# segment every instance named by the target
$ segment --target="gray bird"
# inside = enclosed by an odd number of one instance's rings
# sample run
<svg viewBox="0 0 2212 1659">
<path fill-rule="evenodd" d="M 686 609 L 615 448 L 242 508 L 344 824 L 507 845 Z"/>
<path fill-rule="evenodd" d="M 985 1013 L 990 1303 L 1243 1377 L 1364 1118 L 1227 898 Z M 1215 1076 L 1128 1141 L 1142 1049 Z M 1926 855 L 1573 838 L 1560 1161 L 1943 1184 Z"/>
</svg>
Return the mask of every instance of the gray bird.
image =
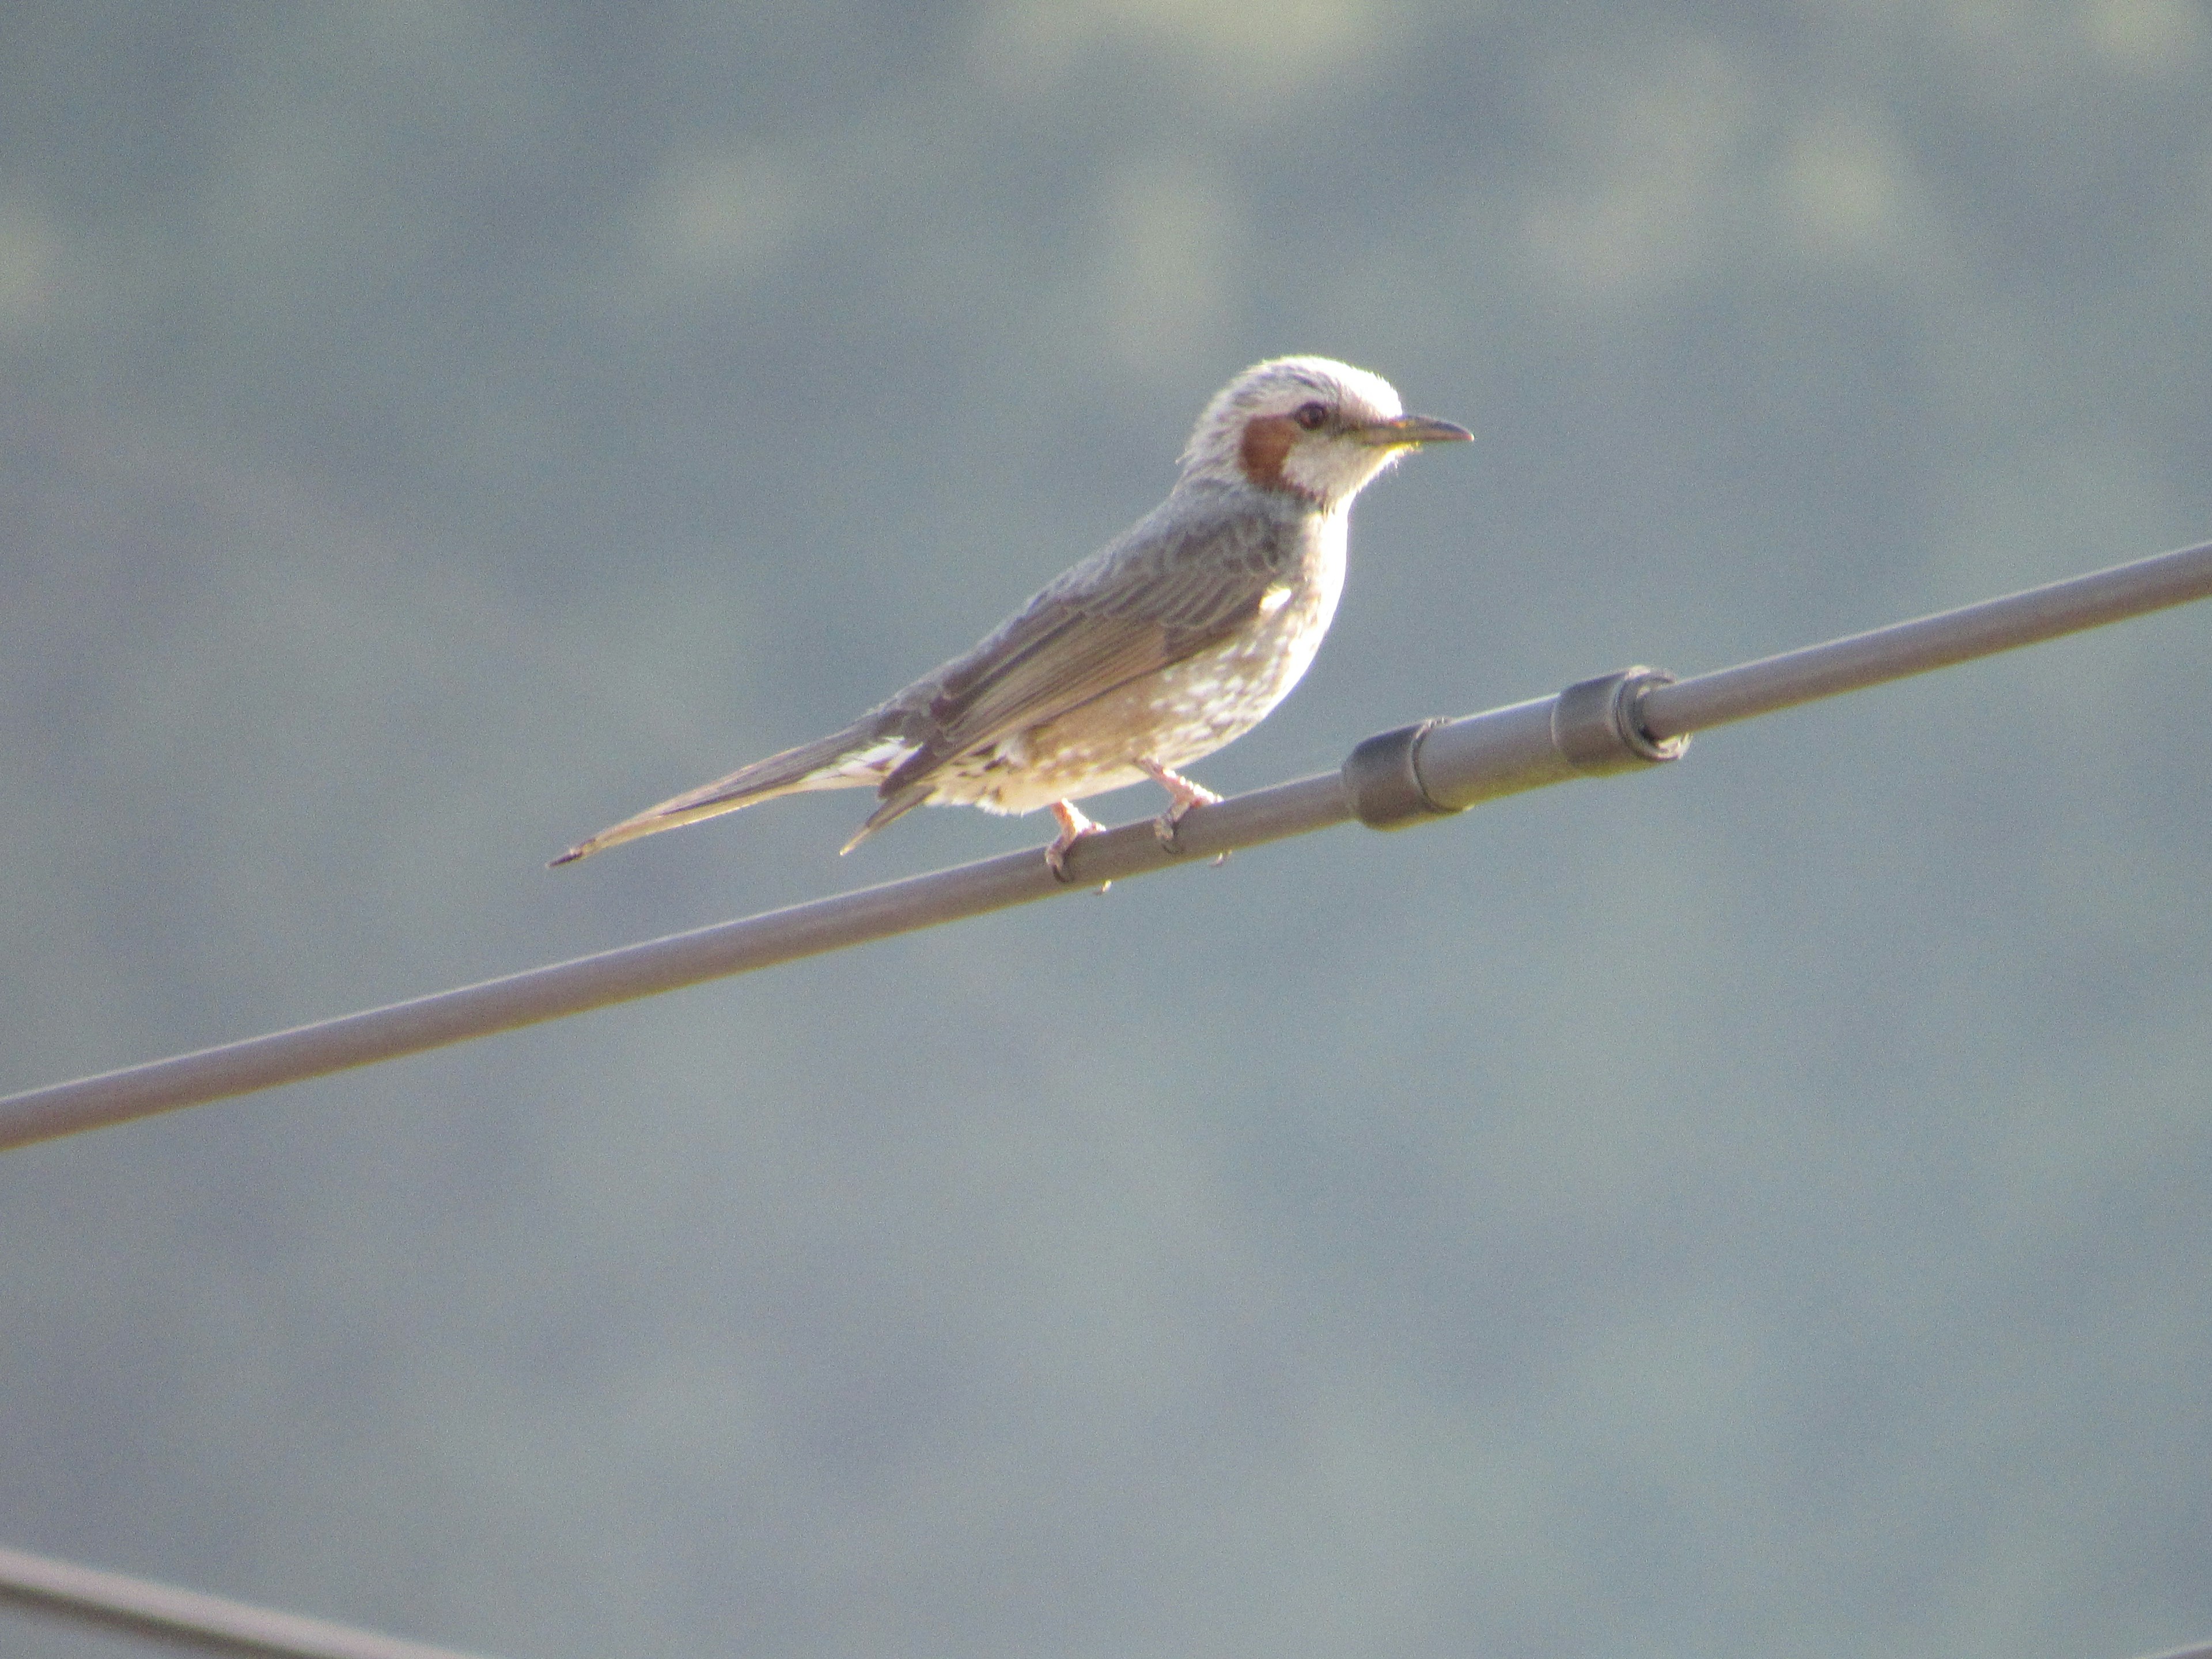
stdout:
<svg viewBox="0 0 2212 1659">
<path fill-rule="evenodd" d="M 1176 771 L 1252 729 L 1291 690 L 1310 665 L 1337 607 L 1345 576 L 1349 509 L 1358 492 L 1413 447 L 1472 436 L 1451 422 L 1403 413 L 1399 394 L 1380 376 L 1325 358 L 1295 356 L 1264 362 L 1240 374 L 1206 406 L 1184 453 L 1181 477 L 1164 502 L 1121 536 L 1053 581 L 981 643 L 830 735 L 770 757 L 603 830 L 552 861 L 556 866 L 635 838 L 790 793 L 869 786 L 881 802 L 843 850 L 921 804 L 972 805 L 1000 815 L 1051 808 L 1059 832 L 1044 854 L 1054 875 L 1067 880 L 1067 852 L 1096 827 L 1073 802 L 1151 778 L 1170 794 L 1155 833 L 1172 850 L 1184 814 L 1220 798 Z"/>
</svg>

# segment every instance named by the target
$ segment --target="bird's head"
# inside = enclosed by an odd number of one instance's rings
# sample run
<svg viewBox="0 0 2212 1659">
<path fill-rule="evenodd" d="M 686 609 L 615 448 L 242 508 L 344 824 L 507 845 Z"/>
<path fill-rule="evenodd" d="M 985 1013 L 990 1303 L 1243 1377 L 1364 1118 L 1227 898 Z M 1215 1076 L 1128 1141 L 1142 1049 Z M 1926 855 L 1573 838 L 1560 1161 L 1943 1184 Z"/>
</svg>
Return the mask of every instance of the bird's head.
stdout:
<svg viewBox="0 0 2212 1659">
<path fill-rule="evenodd" d="M 1407 450 L 1431 441 L 1467 441 L 1472 434 L 1449 422 L 1405 414 L 1398 392 L 1381 376 L 1321 356 L 1291 356 L 1267 361 L 1243 372 L 1212 399 L 1200 418 L 1184 456 L 1184 477 L 1243 483 L 1292 497 L 1323 511 L 1341 507 Z"/>
</svg>

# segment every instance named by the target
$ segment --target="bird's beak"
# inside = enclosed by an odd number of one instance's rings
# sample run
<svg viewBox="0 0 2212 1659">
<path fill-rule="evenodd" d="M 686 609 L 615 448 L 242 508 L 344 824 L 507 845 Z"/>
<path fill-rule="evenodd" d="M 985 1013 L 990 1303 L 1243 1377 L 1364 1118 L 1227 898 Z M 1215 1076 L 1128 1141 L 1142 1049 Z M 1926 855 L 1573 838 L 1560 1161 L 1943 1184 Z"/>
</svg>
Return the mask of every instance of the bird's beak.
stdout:
<svg viewBox="0 0 2212 1659">
<path fill-rule="evenodd" d="M 1456 424 L 1432 417 L 1408 415 L 1354 428 L 1350 434 L 1366 445 L 1381 447 L 1414 447 L 1431 442 L 1472 441 L 1473 433 Z"/>
</svg>

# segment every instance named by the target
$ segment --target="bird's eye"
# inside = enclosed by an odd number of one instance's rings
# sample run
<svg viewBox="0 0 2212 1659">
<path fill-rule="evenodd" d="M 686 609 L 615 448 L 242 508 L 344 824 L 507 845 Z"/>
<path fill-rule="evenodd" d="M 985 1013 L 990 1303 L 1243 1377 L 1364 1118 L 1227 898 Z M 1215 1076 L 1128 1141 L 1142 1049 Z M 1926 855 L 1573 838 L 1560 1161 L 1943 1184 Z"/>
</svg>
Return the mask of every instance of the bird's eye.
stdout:
<svg viewBox="0 0 2212 1659">
<path fill-rule="evenodd" d="M 1315 431 L 1326 425 L 1330 414 L 1326 405 L 1318 402 L 1309 402 L 1297 410 L 1292 417 L 1298 426 L 1306 431 Z"/>
</svg>

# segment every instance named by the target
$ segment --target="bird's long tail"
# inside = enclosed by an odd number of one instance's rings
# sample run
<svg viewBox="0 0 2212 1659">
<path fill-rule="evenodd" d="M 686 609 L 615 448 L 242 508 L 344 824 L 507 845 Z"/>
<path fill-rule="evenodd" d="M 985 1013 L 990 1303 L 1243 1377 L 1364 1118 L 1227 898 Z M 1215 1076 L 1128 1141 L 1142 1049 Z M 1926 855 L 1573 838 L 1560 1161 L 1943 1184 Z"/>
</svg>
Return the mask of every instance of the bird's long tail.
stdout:
<svg viewBox="0 0 2212 1659">
<path fill-rule="evenodd" d="M 596 834 L 550 861 L 552 867 L 570 863 L 610 847 L 790 793 L 877 785 L 913 750 L 914 744 L 885 730 L 872 714 L 839 732 L 757 761 L 725 777 L 673 798 Z"/>
</svg>

